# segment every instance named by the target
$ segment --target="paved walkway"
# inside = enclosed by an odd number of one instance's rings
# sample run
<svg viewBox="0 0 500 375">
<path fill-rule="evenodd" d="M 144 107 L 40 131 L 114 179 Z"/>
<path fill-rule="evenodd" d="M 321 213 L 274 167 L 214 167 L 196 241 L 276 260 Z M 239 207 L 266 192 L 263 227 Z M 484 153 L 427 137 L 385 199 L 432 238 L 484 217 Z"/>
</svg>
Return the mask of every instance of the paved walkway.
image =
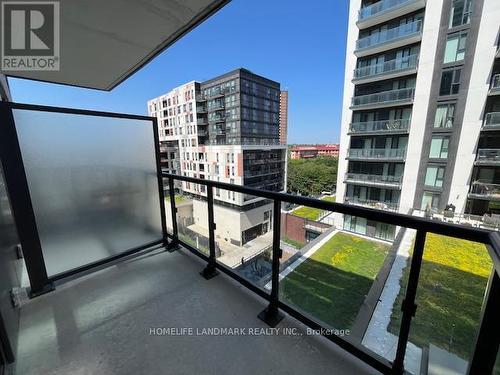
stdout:
<svg viewBox="0 0 500 375">
<path fill-rule="evenodd" d="M 365 335 L 363 339 L 362 344 L 382 356 L 390 360 L 394 360 L 396 351 L 398 337 L 388 332 L 388 328 L 390 321 L 395 301 L 400 291 L 400 280 L 402 277 L 404 268 L 406 267 L 416 231 L 411 229 L 407 229 L 397 250 L 396 257 L 373 315 Z M 405 360 L 405 368 L 412 373 L 416 374 L 420 373 L 420 368 L 422 349 L 409 342 L 407 346 L 407 350 Z"/>
</svg>

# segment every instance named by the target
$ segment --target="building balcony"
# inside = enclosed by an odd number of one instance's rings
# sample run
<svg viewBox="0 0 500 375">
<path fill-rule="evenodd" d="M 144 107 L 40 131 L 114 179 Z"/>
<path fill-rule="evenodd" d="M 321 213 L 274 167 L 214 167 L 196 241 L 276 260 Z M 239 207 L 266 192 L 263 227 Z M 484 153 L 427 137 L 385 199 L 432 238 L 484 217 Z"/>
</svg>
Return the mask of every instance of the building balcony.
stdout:
<svg viewBox="0 0 500 375">
<path fill-rule="evenodd" d="M 206 96 L 203 94 L 199 93 L 195 95 L 195 100 L 198 102 L 206 102 L 207 100 Z"/>
<path fill-rule="evenodd" d="M 196 112 L 201 114 L 203 113 L 207 113 L 207 107 L 205 106 L 197 106 L 196 108 Z"/>
<path fill-rule="evenodd" d="M 197 125 L 207 125 L 208 123 L 208 118 L 206 117 L 197 117 L 196 121 L 197 123 Z"/>
<path fill-rule="evenodd" d="M 377 134 L 377 133 L 392 134 L 408 133 L 410 125 L 410 119 L 398 119 L 394 120 L 381 120 L 377 121 L 361 122 L 351 123 L 349 129 L 349 134 L 354 135 Z"/>
<path fill-rule="evenodd" d="M 500 130 L 500 112 L 490 112 L 485 115 L 485 117 L 483 125 L 482 130 L 488 131 L 489 130 Z"/>
<path fill-rule="evenodd" d="M 399 202 L 381 201 L 373 200 L 356 197 L 351 197 L 345 196 L 345 203 L 348 204 L 358 205 L 360 206 L 382 210 L 394 211 L 398 211 L 399 206 Z"/>
<path fill-rule="evenodd" d="M 402 89 L 391 90 L 367 95 L 354 96 L 352 99 L 351 109 L 371 109 L 388 107 L 406 105 L 413 103 L 415 88 L 404 88 Z"/>
<path fill-rule="evenodd" d="M 354 74 L 353 83 L 360 84 L 395 78 L 411 74 L 417 73 L 417 69 L 419 54 L 408 56 L 391 60 L 381 63 L 358 68 L 354 70 Z"/>
<path fill-rule="evenodd" d="M 473 183 L 470 191 L 468 195 L 470 199 L 476 199 L 492 201 L 500 201 L 500 184 L 494 184 L 477 181 Z"/>
<path fill-rule="evenodd" d="M 425 7 L 426 1 L 424 0 L 383 0 L 365 7 L 361 8 L 358 13 L 358 17 L 357 26 L 361 29 L 371 27 L 377 24 L 389 21 L 390 20 L 415 11 Z"/>
<path fill-rule="evenodd" d="M 493 75 L 491 82 L 489 93 L 490 96 L 493 96 L 500 95 L 500 73 L 498 74 Z"/>
<path fill-rule="evenodd" d="M 475 163 L 476 165 L 489 166 L 499 166 L 500 164 L 500 149 L 479 149 L 477 153 L 477 155 Z"/>
<path fill-rule="evenodd" d="M 361 57 L 382 52 L 418 42 L 421 40 L 422 34 L 422 19 L 411 23 L 406 24 L 371 35 L 357 40 L 354 53 L 357 57 Z"/>
<path fill-rule="evenodd" d="M 224 122 L 226 118 L 226 116 L 224 115 L 216 115 L 218 116 L 209 117 L 208 120 L 209 123 Z"/>
<path fill-rule="evenodd" d="M 220 111 L 224 109 L 224 103 L 219 103 L 221 104 L 215 104 L 208 109 L 210 113 L 211 112 Z"/>
<path fill-rule="evenodd" d="M 348 154 L 347 158 L 350 160 L 373 160 L 380 161 L 384 160 L 389 161 L 404 161 L 406 156 L 406 148 L 396 149 L 381 148 L 379 149 L 376 148 L 372 149 L 365 148 L 359 149 L 351 148 L 348 150 Z"/>
<path fill-rule="evenodd" d="M 389 187 L 400 189 L 402 181 L 402 176 L 381 175 L 371 174 L 350 173 L 346 173 L 344 182 L 360 185 L 372 186 Z"/>
</svg>

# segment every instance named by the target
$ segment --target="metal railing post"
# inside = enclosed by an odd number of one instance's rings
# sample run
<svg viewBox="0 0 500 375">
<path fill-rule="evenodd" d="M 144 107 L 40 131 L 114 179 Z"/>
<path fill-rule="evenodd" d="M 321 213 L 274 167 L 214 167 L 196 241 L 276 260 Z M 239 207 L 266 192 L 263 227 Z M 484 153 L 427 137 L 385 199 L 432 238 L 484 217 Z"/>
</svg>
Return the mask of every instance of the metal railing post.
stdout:
<svg viewBox="0 0 500 375">
<path fill-rule="evenodd" d="M 30 283 L 30 288 L 29 293 L 30 297 L 35 297 L 54 290 L 54 286 L 53 282 L 49 280 L 44 258 L 36 220 L 29 189 L 27 177 L 17 134 L 12 110 L 8 107 L 8 103 L 1 103 L 0 108 L 0 121 L 2 124 L 0 131 L 0 158 L 2 165 L 7 189 L 12 207 L 12 212 L 23 251 L 24 259 Z"/>
<path fill-rule="evenodd" d="M 426 236 L 426 232 L 418 229 L 416 236 L 413 253 L 411 260 L 411 265 L 406 293 L 401 309 L 403 311 L 396 354 L 392 369 L 392 374 L 404 374 L 404 360 L 409 336 L 411 321 L 415 314 L 417 307 L 415 301 L 420 271 L 422 263 Z"/>
<path fill-rule="evenodd" d="M 206 279 L 208 280 L 218 275 L 219 274 L 216 268 L 216 262 L 215 239 L 215 229 L 216 225 L 214 219 L 214 211 L 213 190 L 213 186 L 207 186 L 208 219 L 209 239 L 209 258 L 207 266 L 203 270 L 200 274 Z"/>
<path fill-rule="evenodd" d="M 278 309 L 279 303 L 279 287 L 280 259 L 282 255 L 280 247 L 281 209 L 281 201 L 276 199 L 275 198 L 273 209 L 273 233 L 272 256 L 272 287 L 270 297 L 270 302 L 267 308 L 258 315 L 259 318 L 273 328 L 285 317 Z"/>
<path fill-rule="evenodd" d="M 175 194 L 174 181 L 172 177 L 168 177 L 169 187 L 169 192 L 171 212 L 172 218 L 173 236 L 173 240 L 169 243 L 167 247 L 167 251 L 172 252 L 179 248 L 178 237 L 177 214 L 177 210 L 175 200 Z"/>
<path fill-rule="evenodd" d="M 498 353 L 500 340 L 500 325 L 498 320 L 500 316 L 500 277 L 494 268 L 489 280 L 484 301 L 480 327 L 477 336 L 473 354 L 470 363 L 468 371 L 468 375 L 485 374 L 492 374 Z"/>
</svg>

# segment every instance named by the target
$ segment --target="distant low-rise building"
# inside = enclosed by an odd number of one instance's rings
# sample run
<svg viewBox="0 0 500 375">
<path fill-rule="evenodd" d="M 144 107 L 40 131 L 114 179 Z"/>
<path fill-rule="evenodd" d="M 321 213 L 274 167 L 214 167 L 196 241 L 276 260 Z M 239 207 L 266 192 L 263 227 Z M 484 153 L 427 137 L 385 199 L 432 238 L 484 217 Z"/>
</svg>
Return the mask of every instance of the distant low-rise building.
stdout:
<svg viewBox="0 0 500 375">
<path fill-rule="evenodd" d="M 304 159 L 320 157 L 338 157 L 339 153 L 339 144 L 334 144 L 332 145 L 308 145 L 294 146 L 290 149 L 290 153 L 291 159 Z"/>
</svg>

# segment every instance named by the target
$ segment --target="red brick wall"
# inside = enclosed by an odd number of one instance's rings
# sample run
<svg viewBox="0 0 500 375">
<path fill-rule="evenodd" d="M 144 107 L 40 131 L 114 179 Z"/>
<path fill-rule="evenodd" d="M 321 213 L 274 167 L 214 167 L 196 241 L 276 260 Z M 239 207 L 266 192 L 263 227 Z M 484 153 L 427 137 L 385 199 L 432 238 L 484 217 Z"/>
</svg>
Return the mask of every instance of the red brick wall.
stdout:
<svg viewBox="0 0 500 375">
<path fill-rule="evenodd" d="M 291 239 L 305 244 L 305 228 L 304 230 L 305 219 L 285 213 L 281 213 L 281 237 L 285 236 Z"/>
</svg>

